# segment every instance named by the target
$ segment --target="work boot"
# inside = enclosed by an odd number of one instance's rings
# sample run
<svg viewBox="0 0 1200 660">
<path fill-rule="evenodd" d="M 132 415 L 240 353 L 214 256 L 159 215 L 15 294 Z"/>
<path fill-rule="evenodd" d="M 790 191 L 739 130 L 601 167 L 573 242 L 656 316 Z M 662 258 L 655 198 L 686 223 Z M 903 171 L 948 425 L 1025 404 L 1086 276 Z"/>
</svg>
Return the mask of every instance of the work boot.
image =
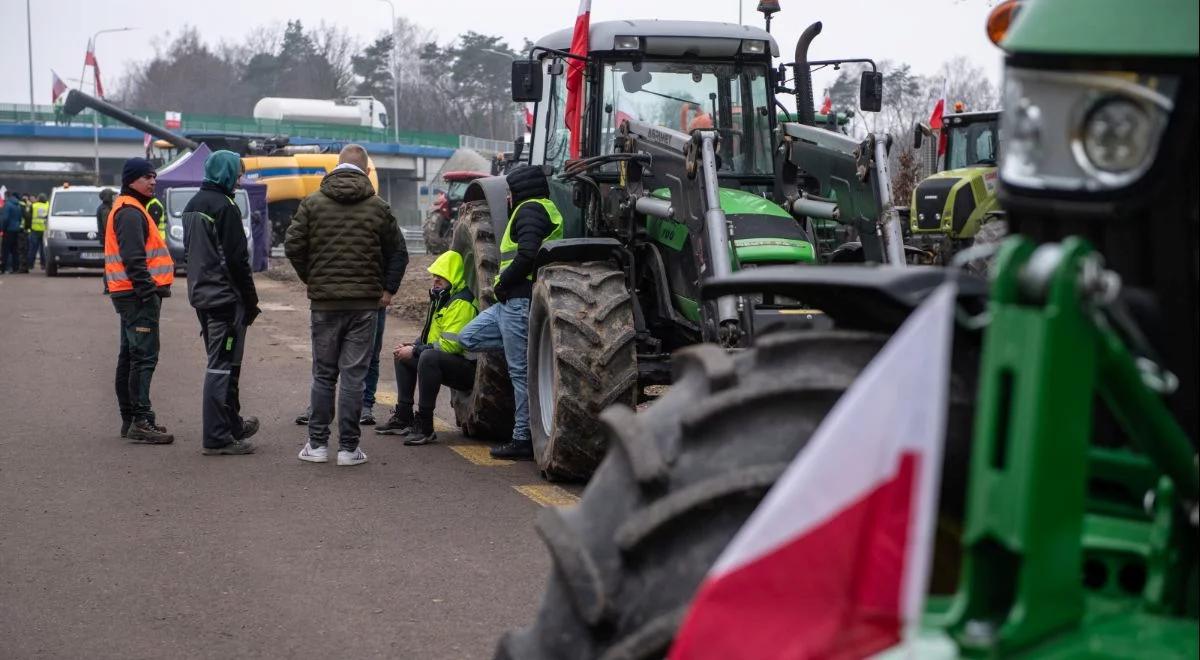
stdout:
<svg viewBox="0 0 1200 660">
<path fill-rule="evenodd" d="M 397 406 L 388 421 L 375 427 L 375 433 L 382 435 L 404 435 L 414 423 L 414 416 L 411 406 L 405 407 Z"/>
<path fill-rule="evenodd" d="M 127 438 L 130 428 L 132 424 L 132 418 L 127 416 L 123 416 L 122 419 L 121 431 L 120 434 L 121 438 Z"/>
<path fill-rule="evenodd" d="M 218 455 L 242 455 L 254 453 L 256 446 L 244 440 L 235 440 L 224 446 L 216 448 L 210 448 L 206 447 L 202 449 L 202 454 L 207 456 Z"/>
<path fill-rule="evenodd" d="M 531 440 L 526 439 L 514 439 L 507 443 L 494 447 L 490 451 L 490 456 L 497 459 L 518 460 L 533 460 L 533 452 Z"/>
<path fill-rule="evenodd" d="M 242 430 L 240 438 L 241 440 L 245 440 L 256 434 L 260 427 L 260 423 L 257 417 L 249 416 L 242 419 Z"/>
<path fill-rule="evenodd" d="M 297 416 L 294 420 L 294 423 L 297 425 L 305 426 L 309 424 L 310 413 L 307 411 Z"/>
<path fill-rule="evenodd" d="M 373 414 L 373 410 L 364 408 L 360 417 L 360 426 L 375 426 L 377 422 Z"/>
<path fill-rule="evenodd" d="M 166 433 L 165 427 L 158 426 L 144 419 L 140 419 L 133 422 L 126 436 L 130 442 L 138 444 L 169 444 L 173 443 L 174 439 L 173 435 Z"/>
<path fill-rule="evenodd" d="M 406 438 L 403 443 L 408 446 L 418 446 L 428 444 L 436 441 L 437 437 L 433 427 L 433 410 L 418 410 L 415 419 L 415 423 L 408 430 L 405 434 Z"/>
</svg>

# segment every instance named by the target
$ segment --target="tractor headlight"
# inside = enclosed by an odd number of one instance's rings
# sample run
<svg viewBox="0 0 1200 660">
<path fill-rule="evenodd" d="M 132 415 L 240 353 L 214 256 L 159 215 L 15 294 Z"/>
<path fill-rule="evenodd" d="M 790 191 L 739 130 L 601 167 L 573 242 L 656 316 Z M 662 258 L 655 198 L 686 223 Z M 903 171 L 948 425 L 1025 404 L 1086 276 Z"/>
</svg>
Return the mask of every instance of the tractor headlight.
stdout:
<svg viewBox="0 0 1200 660">
<path fill-rule="evenodd" d="M 742 41 L 741 48 L 742 54 L 753 55 L 760 55 L 766 53 L 766 42 L 762 40 L 755 40 L 747 39 Z"/>
<path fill-rule="evenodd" d="M 1104 191 L 1128 186 L 1142 176 L 1153 163 L 1172 110 L 1177 80 L 1169 77 L 1116 73 L 1046 71 L 1011 67 L 1007 70 L 1001 126 L 1003 146 L 999 174 L 1008 186 L 1069 191 Z"/>
</svg>

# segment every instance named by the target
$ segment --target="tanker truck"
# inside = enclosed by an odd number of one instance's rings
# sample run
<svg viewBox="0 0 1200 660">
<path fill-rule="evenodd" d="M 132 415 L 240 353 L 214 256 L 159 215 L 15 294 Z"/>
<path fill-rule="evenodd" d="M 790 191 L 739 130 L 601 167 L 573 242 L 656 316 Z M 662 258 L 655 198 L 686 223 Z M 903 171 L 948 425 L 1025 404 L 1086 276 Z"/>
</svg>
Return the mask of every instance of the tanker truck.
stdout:
<svg viewBox="0 0 1200 660">
<path fill-rule="evenodd" d="M 390 126 L 387 111 L 383 103 L 371 97 L 359 96 L 350 96 L 342 103 L 332 100 L 298 98 L 266 97 L 259 100 L 253 110 L 253 117 L 258 120 L 336 124 L 367 127 L 381 129 Z"/>
</svg>

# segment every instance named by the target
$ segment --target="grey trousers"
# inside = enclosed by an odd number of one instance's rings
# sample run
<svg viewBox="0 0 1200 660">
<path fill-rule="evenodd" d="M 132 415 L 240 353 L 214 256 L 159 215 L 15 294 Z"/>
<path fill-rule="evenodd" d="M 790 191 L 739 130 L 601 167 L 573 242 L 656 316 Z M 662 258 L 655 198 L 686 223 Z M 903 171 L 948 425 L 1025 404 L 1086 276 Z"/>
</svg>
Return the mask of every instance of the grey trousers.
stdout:
<svg viewBox="0 0 1200 660">
<path fill-rule="evenodd" d="M 311 311 L 311 328 L 313 360 L 311 399 L 311 414 L 308 427 L 310 446 L 320 447 L 328 444 L 337 388 L 337 401 L 339 448 L 345 451 L 354 451 L 359 444 L 360 434 L 359 422 L 363 405 L 364 381 L 370 364 L 377 324 L 377 311 L 373 309 L 360 311 Z"/>
<path fill-rule="evenodd" d="M 221 309 L 197 311 L 207 352 L 208 360 L 204 383 L 202 417 L 204 448 L 219 448 L 241 438 L 243 431 L 243 422 L 240 411 L 239 381 L 246 331 L 244 310 L 240 304 Z"/>
</svg>

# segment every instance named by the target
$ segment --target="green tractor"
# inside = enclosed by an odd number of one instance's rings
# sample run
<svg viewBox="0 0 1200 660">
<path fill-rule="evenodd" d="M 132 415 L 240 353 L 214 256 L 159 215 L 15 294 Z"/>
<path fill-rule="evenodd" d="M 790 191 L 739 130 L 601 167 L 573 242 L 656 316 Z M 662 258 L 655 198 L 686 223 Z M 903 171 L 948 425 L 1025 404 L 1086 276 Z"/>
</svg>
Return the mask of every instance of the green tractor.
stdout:
<svg viewBox="0 0 1200 660">
<path fill-rule="evenodd" d="M 541 472 L 549 479 L 586 479 L 602 458 L 608 444 L 598 421 L 600 411 L 613 404 L 632 406 L 647 399 L 646 387 L 671 383 L 671 354 L 682 347 L 709 341 L 727 348 L 746 348 L 756 334 L 782 327 L 810 327 L 823 321 L 822 315 L 797 301 L 776 297 L 731 296 L 709 301 L 699 298 L 702 281 L 743 269 L 783 264 L 815 264 L 819 257 L 813 237 L 813 218 L 845 218 L 861 222 L 861 241 L 840 248 L 850 261 L 885 261 L 901 239 L 898 220 L 880 232 L 876 217 L 882 188 L 876 148 L 811 125 L 776 125 L 777 43 L 767 31 L 749 26 L 685 21 L 619 21 L 592 24 L 580 158 L 568 159 L 565 80 L 572 32 L 568 29 L 538 40 L 528 59 L 514 63 L 514 101 L 536 102 L 530 161 L 552 173 L 551 196 L 564 216 L 564 239 L 545 244 L 531 303 L 529 341 L 529 395 L 534 453 Z M 501 235 L 509 215 L 505 180 L 499 176 L 471 182 L 451 242 L 468 263 L 468 284 L 474 289 L 491 284 L 499 261 L 495 238 Z M 502 356 L 487 354 L 479 358 L 475 387 L 454 397 L 457 421 L 468 436 L 503 438 L 512 428 L 511 390 Z M 879 74 L 868 74 L 866 105 L 878 108 Z M 819 24 L 802 41 L 804 52 Z"/>
<path fill-rule="evenodd" d="M 942 169 L 918 184 L 913 191 L 909 212 L 909 232 L 913 244 L 932 254 L 934 263 L 948 264 L 953 255 L 971 245 L 979 230 L 987 223 L 1004 218 L 997 200 L 998 161 L 1000 148 L 999 131 L 1000 111 L 947 113 L 943 120 L 946 148 Z M 914 148 L 921 149 L 928 128 L 919 124 L 914 130 Z"/>
<path fill-rule="evenodd" d="M 1200 245 L 1198 98 L 1200 91 L 1199 11 L 1193 0 L 1165 0 L 1150 7 L 1118 0 L 1034 0 L 997 6 L 993 16 L 1017 13 L 1011 27 L 989 32 L 1006 52 L 1005 151 L 999 167 L 999 196 L 1014 234 L 999 246 L 991 281 L 947 268 L 758 268 L 705 283 L 702 300 L 753 294 L 800 298 L 824 310 L 835 326 L 828 330 L 771 333 L 737 354 L 707 344 L 678 351 L 672 389 L 640 413 L 616 405 L 601 414 L 612 447 L 576 507 L 542 510 L 536 523 L 554 564 L 536 622 L 502 638 L 497 658 L 663 657 L 695 592 L 722 551 L 838 399 L 908 314 L 938 285 L 954 278 L 959 291 L 937 535 L 926 615 L 903 657 L 1046 658 L 1198 658 L 1200 633 L 1200 472 L 1198 468 Z"/>
</svg>

